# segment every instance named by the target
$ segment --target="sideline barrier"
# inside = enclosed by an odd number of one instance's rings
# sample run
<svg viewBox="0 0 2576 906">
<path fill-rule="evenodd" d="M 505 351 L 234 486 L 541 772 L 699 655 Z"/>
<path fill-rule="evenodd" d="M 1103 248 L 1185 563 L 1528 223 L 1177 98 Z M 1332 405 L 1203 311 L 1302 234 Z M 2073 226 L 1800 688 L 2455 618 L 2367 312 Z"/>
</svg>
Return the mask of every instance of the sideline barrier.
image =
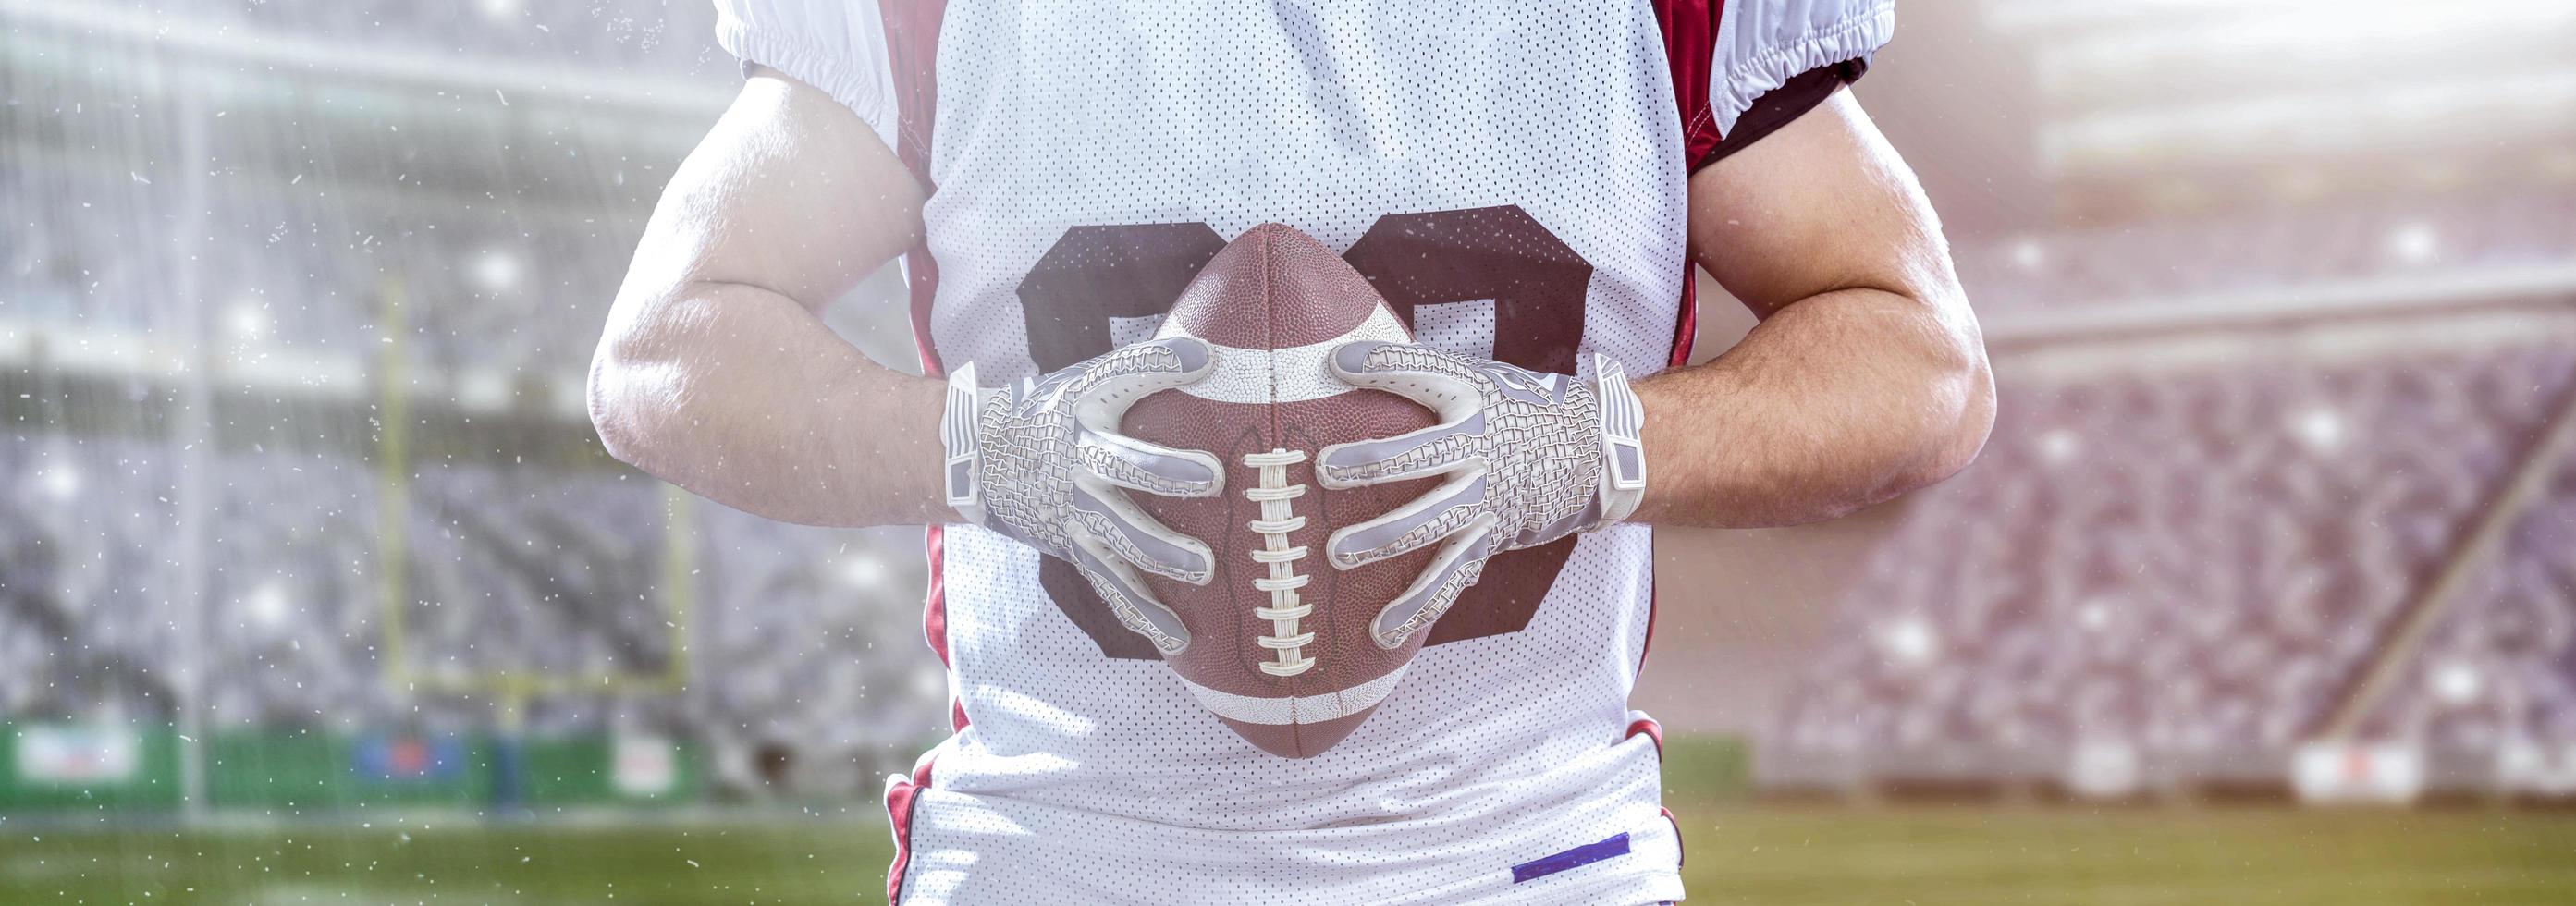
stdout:
<svg viewBox="0 0 2576 906">
<path fill-rule="evenodd" d="M 387 805 L 471 808 L 512 807 L 529 809 L 596 806 L 655 806 L 695 802 L 703 791 L 705 771 L 696 745 L 658 737 L 603 734 L 512 739 L 491 734 L 445 735 L 236 731 L 213 734 L 202 741 L 209 805 L 215 808 L 303 811 Z M 180 737 L 171 730 L 95 724 L 0 724 L 0 811 L 88 809 L 141 812 L 178 809 L 182 804 Z"/>
</svg>

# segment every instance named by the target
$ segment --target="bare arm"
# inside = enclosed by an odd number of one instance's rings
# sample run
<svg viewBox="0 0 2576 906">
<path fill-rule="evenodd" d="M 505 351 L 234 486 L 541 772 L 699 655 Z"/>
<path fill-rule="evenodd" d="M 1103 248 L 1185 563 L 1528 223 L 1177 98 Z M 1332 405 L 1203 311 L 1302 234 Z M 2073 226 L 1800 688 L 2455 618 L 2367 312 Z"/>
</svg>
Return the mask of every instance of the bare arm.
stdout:
<svg viewBox="0 0 2576 906">
<path fill-rule="evenodd" d="M 913 244 L 920 234 L 921 189 L 888 148 L 855 114 L 810 86 L 764 70 L 754 76 L 708 135 L 676 171 L 647 226 L 592 363 L 588 406 L 609 453 L 663 479 L 736 508 L 785 521 L 831 525 L 913 524 L 954 520 L 940 492 L 942 385 L 881 367 L 827 328 L 819 315 L 828 303 Z"/>
<path fill-rule="evenodd" d="M 1637 382 L 1636 389 L 1647 410 L 1648 494 L 1635 517 L 1642 521 L 1722 527 L 1785 525 L 1834 518 L 1950 476 L 1975 458 L 1993 422 L 1993 388 L 1979 328 L 1956 279 L 1939 225 L 1911 172 L 1846 90 L 1750 147 L 1700 170 L 1689 182 L 1691 256 L 1762 320 L 1741 343 L 1715 360 Z"/>
</svg>

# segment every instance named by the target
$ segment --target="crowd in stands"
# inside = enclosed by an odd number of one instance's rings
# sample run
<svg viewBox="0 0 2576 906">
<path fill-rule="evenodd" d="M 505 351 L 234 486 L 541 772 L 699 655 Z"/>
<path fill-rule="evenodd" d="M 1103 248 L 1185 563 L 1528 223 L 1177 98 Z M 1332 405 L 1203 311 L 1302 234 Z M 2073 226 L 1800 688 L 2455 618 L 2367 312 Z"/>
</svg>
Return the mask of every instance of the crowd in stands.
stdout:
<svg viewBox="0 0 2576 906">
<path fill-rule="evenodd" d="M 11 436 L 0 453 L 0 592 L 0 719 L 174 718 L 183 707 L 213 726 L 466 731 L 495 725 L 495 692 L 512 675 L 544 683 L 521 725 L 530 732 L 577 732 L 641 723 L 692 736 L 845 752 L 877 768 L 939 734 L 946 722 L 941 672 L 919 636 L 922 577 L 918 531 L 835 531 L 774 523 L 701 501 L 676 502 L 657 484 L 626 473 L 423 463 L 405 484 L 399 586 L 389 608 L 383 522 L 388 490 L 373 464 L 333 453 L 232 450 L 197 455 L 156 439 L 37 434 Z M 186 494 L 212 495 L 201 534 L 184 531 Z M 670 570 L 674 540 L 688 568 Z"/>
<path fill-rule="evenodd" d="M 2026 379 L 2000 374 L 2002 426 L 1980 460 L 1952 481 L 1916 494 L 1845 599 L 1841 622 L 1779 710 L 1770 763 L 1836 776 L 1905 776 L 1965 764 L 1985 773 L 2056 775 L 2075 751 L 2104 743 L 2183 765 L 2254 761 L 2268 765 L 2313 735 L 2426 584 L 2488 509 L 2576 379 L 2576 345 L 2535 336 L 2514 344 L 2389 359 L 2372 354 L 2312 363 L 2296 357 Z M 2576 611 L 2567 580 L 2576 570 L 2568 520 L 2576 508 L 2576 462 L 2570 462 L 2495 562 L 2483 566 L 2375 733 L 2413 743 L 2428 736 L 2472 744 L 2514 735 L 2576 742 L 2576 689 L 2566 653 Z"/>
<path fill-rule="evenodd" d="M 49 211 L 46 231 L 13 230 L 0 248 L 9 301 L 0 318 L 77 331 L 161 338 L 178 344 L 206 340 L 225 357 L 277 352 L 372 357 L 398 339 L 411 359 L 439 368 L 543 369 L 587 360 L 632 249 L 633 236 L 522 220 L 500 212 L 426 214 L 400 207 L 351 212 L 325 199 L 231 192 L 213 199 L 200 236 L 185 255 L 164 252 L 180 243 L 146 213 L 175 202 L 168 188 L 54 167 L 0 164 L 0 208 Z M 405 301 L 399 324 L 387 322 L 386 292 L 399 290 Z"/>
<path fill-rule="evenodd" d="M 2418 740 L 2440 752 L 2479 752 L 2518 742 L 2576 743 L 2576 460 L 2557 465 L 2541 498 L 2515 518 L 2501 547 L 2445 605 L 2423 649 L 2407 663 L 2389 701 L 2371 714 L 2364 730 L 2375 736 Z"/>
</svg>

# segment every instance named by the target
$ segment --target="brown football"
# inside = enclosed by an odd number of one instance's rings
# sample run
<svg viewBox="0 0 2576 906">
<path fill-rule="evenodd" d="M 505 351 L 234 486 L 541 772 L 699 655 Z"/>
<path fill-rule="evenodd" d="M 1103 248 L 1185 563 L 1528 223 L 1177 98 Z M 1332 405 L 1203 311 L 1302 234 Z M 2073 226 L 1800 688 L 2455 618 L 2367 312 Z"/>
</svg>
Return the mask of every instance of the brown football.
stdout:
<svg viewBox="0 0 2576 906">
<path fill-rule="evenodd" d="M 1151 591 L 1176 612 L 1191 634 L 1187 649 L 1164 658 L 1208 710 L 1254 745 L 1280 756 L 1311 758 L 1356 730 L 1396 685 L 1429 631 L 1415 631 L 1402 646 L 1387 650 L 1371 636 L 1372 620 L 1425 568 L 1429 549 L 1344 571 L 1331 567 L 1324 541 L 1333 530 L 1381 515 L 1435 486 L 1436 478 L 1327 491 L 1314 481 L 1313 460 L 1327 445 L 1394 436 L 1435 424 L 1432 412 L 1400 396 L 1341 383 L 1324 366 L 1329 349 L 1355 339 L 1410 342 L 1410 333 L 1365 278 L 1320 242 L 1291 227 L 1268 223 L 1245 232 L 1213 258 L 1171 309 L 1157 335 L 1197 337 L 1213 346 L 1211 373 L 1192 387 L 1160 392 L 1139 401 L 1121 424 L 1130 437 L 1214 455 L 1225 468 L 1223 494 L 1197 500 L 1131 495 L 1145 511 L 1211 547 L 1215 562 L 1214 579 L 1204 587 L 1148 576 Z"/>
</svg>

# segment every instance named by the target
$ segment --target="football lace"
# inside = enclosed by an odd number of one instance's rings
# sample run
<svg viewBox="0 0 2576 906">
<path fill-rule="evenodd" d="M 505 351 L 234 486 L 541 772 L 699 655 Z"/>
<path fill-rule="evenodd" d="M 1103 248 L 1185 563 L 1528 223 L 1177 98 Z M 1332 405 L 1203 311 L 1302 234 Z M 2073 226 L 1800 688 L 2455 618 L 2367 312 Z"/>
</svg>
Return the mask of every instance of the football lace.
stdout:
<svg viewBox="0 0 2576 906">
<path fill-rule="evenodd" d="M 1306 493 L 1306 485 L 1287 483 L 1287 467 L 1307 460 L 1305 452 L 1275 449 L 1271 452 L 1244 454 L 1243 465 L 1260 470 L 1258 486 L 1243 490 L 1246 498 L 1259 504 L 1262 518 L 1245 523 L 1250 530 L 1263 536 L 1264 546 L 1249 553 L 1253 560 L 1266 566 L 1267 574 L 1253 581 L 1256 588 L 1270 594 L 1269 606 L 1254 608 L 1255 617 L 1272 621 L 1274 634 L 1257 636 L 1256 644 L 1275 653 L 1275 659 L 1258 664 L 1262 671 L 1278 678 L 1299 675 L 1314 667 L 1315 659 L 1302 650 L 1315 640 L 1315 632 L 1300 632 L 1300 621 L 1311 613 L 1312 605 L 1303 602 L 1298 592 L 1312 577 L 1296 572 L 1296 564 L 1308 554 L 1305 546 L 1291 546 L 1287 535 L 1305 526 L 1306 517 L 1294 513 L 1291 502 Z"/>
</svg>

